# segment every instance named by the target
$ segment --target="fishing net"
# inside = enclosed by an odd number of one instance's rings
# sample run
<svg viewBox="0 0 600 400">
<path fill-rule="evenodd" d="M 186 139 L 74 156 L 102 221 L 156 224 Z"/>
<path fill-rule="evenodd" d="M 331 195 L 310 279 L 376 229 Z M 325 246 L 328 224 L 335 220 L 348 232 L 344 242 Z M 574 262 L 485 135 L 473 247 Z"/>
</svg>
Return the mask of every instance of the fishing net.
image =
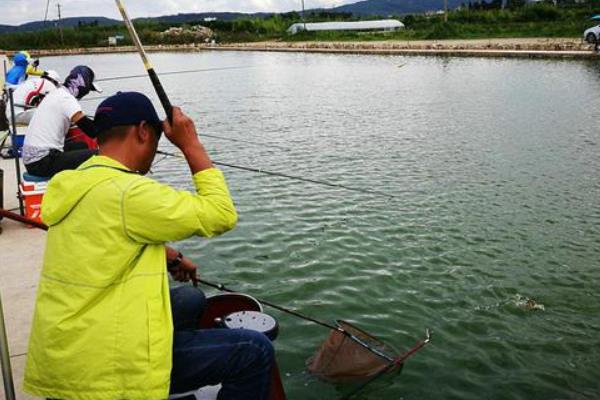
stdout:
<svg viewBox="0 0 600 400">
<path fill-rule="evenodd" d="M 390 361 L 375 352 L 382 353 L 390 359 L 394 359 L 397 352 L 394 348 L 347 322 L 343 321 L 336 321 L 337 325 L 345 331 L 366 345 L 362 345 L 341 332 L 332 330 L 330 335 L 317 352 L 307 360 L 306 365 L 310 373 L 324 380 L 336 383 L 371 377 L 376 375 L 389 367 Z M 373 350 L 368 350 L 367 346 Z"/>
</svg>

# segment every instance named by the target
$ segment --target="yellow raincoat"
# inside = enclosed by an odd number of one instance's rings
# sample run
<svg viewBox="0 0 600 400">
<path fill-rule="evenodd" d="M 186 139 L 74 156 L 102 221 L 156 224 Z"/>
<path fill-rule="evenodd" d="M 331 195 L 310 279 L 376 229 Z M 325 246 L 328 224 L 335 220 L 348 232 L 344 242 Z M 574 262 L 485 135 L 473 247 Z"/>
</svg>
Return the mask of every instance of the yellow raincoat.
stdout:
<svg viewBox="0 0 600 400">
<path fill-rule="evenodd" d="M 25 374 L 24 391 L 41 397 L 74 400 L 140 400 L 167 399 L 169 390 L 172 344 L 172 326 L 164 242 L 181 240 L 194 235 L 210 237 L 226 232 L 236 225 L 237 215 L 222 173 L 216 169 L 205 170 L 192 176 L 198 193 L 181 192 L 142 176 L 127 171 L 123 165 L 107 157 L 98 156 L 90 159 L 77 170 L 61 172 L 51 180 L 42 205 L 42 218 L 49 226 L 44 263 L 38 290 Z"/>
</svg>

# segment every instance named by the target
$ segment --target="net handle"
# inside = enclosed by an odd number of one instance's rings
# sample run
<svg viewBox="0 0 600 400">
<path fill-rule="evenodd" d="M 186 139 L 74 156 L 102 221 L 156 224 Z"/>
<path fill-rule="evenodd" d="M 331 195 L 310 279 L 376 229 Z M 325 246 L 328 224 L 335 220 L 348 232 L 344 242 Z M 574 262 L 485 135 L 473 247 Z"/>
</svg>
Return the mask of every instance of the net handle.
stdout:
<svg viewBox="0 0 600 400">
<path fill-rule="evenodd" d="M 365 389 L 368 386 L 374 382 L 379 379 L 388 372 L 404 363 L 408 359 L 420 350 L 426 345 L 431 342 L 432 332 L 427 328 L 425 339 L 420 340 L 414 347 L 409 350 L 398 357 L 392 362 L 387 366 L 368 380 L 361 385 L 356 389 L 349 394 L 341 398 L 341 400 L 349 400 Z"/>
<path fill-rule="evenodd" d="M 260 303 L 283 312 L 316 324 L 338 332 L 374 354 L 384 359 L 389 363 L 393 363 L 395 359 L 380 351 L 372 347 L 367 343 L 339 326 L 335 326 L 329 323 L 310 317 L 298 312 L 275 304 L 264 300 L 260 298 L 256 298 Z M 235 293 L 237 292 L 221 284 L 213 283 L 202 279 L 198 279 L 198 282 L 204 285 L 215 288 L 220 291 L 231 293 Z"/>
</svg>

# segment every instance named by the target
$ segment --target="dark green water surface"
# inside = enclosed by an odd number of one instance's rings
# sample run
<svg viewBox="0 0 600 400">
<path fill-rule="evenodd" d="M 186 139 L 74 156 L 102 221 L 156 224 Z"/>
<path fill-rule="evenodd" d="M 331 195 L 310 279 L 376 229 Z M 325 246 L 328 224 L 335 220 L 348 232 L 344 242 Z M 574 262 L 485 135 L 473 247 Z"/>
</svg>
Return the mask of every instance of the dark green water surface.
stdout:
<svg viewBox="0 0 600 400">
<path fill-rule="evenodd" d="M 196 120 L 200 132 L 266 144 L 262 146 L 205 138 L 206 147 L 217 160 L 386 192 L 397 197 L 391 199 L 224 168 L 241 217 L 236 230 L 211 241 L 193 239 L 178 245 L 199 264 L 202 278 L 226 284 L 319 318 L 350 320 L 402 350 L 411 347 L 429 327 L 436 333 L 432 344 L 409 361 L 400 377 L 388 377 L 372 387 L 362 399 L 594 399 L 600 397 L 600 115 L 600 67 L 595 63 L 569 61 L 418 58 L 297 54 L 214 52 L 151 55 L 159 71 L 249 65 L 253 68 L 164 77 L 163 82 L 174 103 L 179 104 Z M 304 362 L 329 333 L 322 328 L 275 312 L 282 329 L 276 345 L 290 400 L 335 399 L 349 387 L 324 384 L 304 373 Z M 69 67 L 85 62 L 97 70 L 99 77 L 144 73 L 138 56 L 131 54 L 44 59 L 45 64 L 64 74 Z M 154 177 L 182 188 L 191 188 L 188 169 L 181 160 L 161 160 L 154 168 Z M 152 93 L 147 79 L 104 82 L 105 93 L 137 89 Z M 528 309 L 527 300 L 534 300 L 539 309 Z M 97 102 L 87 101 L 86 108 L 93 110 Z"/>
</svg>

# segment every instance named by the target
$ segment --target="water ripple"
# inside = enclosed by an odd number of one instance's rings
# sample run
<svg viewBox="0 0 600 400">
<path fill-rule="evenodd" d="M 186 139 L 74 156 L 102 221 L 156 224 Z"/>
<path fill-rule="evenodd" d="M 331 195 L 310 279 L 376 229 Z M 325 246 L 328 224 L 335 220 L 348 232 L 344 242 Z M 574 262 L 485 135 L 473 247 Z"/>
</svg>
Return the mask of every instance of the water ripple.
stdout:
<svg viewBox="0 0 600 400">
<path fill-rule="evenodd" d="M 352 321 L 404 351 L 417 341 L 427 326 L 435 331 L 434 343 L 412 359 L 401 376 L 390 376 L 373 385 L 362 399 L 588 399 L 600 397 L 600 339 L 600 293 L 597 286 L 600 279 L 600 158 L 597 150 L 600 136 L 594 111 L 600 103 L 600 77 L 595 63 L 529 60 L 426 58 L 258 53 L 185 53 L 188 69 L 248 65 L 256 68 L 181 77 L 165 77 L 164 84 L 175 104 L 181 104 L 197 122 L 199 132 L 275 145 L 281 148 L 235 143 L 205 136 L 204 141 L 215 160 L 389 193 L 392 199 L 224 168 L 240 214 L 238 229 L 214 240 L 189 239 L 179 246 L 199 264 L 202 278 L 230 285 L 328 321 L 340 318 Z M 347 385 L 331 386 L 306 375 L 303 362 L 329 334 L 324 328 L 278 313 L 282 330 L 276 346 L 290 399 L 333 399 L 349 389 Z M 100 76 L 119 74 L 143 72 L 135 55 L 85 57 Z M 180 160 L 166 159 L 155 166 L 154 177 L 183 189 L 192 189 L 187 168 Z M 179 68 L 176 54 L 152 54 L 159 71 Z M 151 90 L 146 80 L 132 81 L 129 88 L 108 81 L 105 90 Z M 78 59 L 58 57 L 44 61 L 64 74 Z"/>
</svg>

